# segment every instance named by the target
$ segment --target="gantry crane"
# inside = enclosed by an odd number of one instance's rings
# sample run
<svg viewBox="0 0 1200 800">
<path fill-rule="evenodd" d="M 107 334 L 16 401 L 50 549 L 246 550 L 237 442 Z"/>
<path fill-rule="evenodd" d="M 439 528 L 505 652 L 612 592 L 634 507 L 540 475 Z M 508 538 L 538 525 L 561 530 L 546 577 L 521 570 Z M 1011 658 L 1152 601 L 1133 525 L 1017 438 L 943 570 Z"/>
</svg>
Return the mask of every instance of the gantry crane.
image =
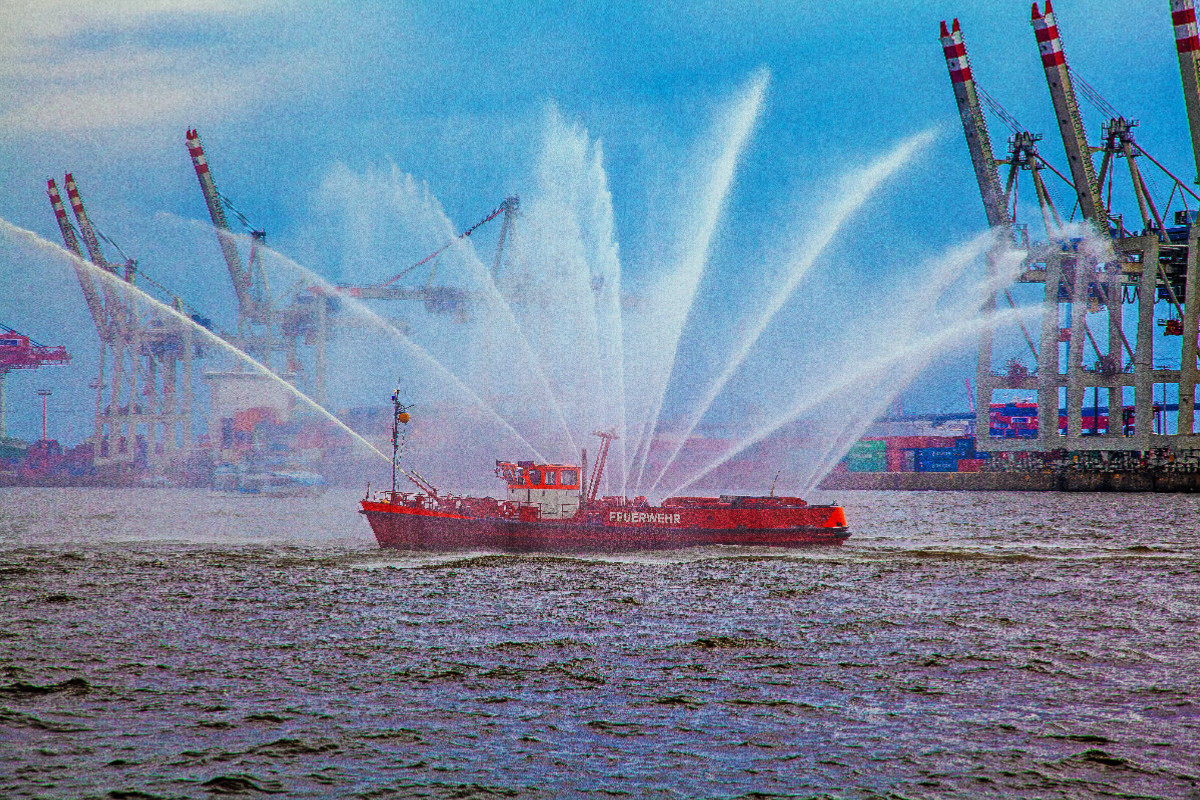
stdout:
<svg viewBox="0 0 1200 800">
<path fill-rule="evenodd" d="M 246 336 L 246 327 L 253 323 L 269 323 L 270 306 L 263 302 L 267 289 L 255 245 L 265 239 L 265 232 L 247 226 L 252 242 L 247 265 L 243 265 L 235 237 L 228 224 L 224 206 L 227 202 L 217 189 L 198 132 L 190 128 L 186 133 L 186 143 L 218 241 L 233 287 L 237 300 L 239 336 Z"/>
<path fill-rule="evenodd" d="M 519 213 L 519 198 L 514 195 L 505 199 L 494 210 L 441 247 L 381 283 L 363 286 L 341 285 L 337 287 L 338 292 L 354 298 L 376 300 L 418 300 L 424 302 L 427 311 L 431 313 L 452 313 L 459 321 L 467 318 L 466 302 L 472 295 L 466 290 L 454 287 L 432 285 L 436 272 L 432 268 L 425 285 L 420 287 L 402 287 L 394 284 L 426 264 L 435 264 L 438 257 L 456 243 L 471 236 L 484 225 L 503 215 L 501 228 L 491 270 L 492 278 L 497 279 L 506 242 L 512 231 L 515 216 Z"/>
<path fill-rule="evenodd" d="M 273 299 L 267 274 L 262 263 L 262 252 L 266 239 L 266 232 L 251 225 L 249 221 L 218 189 L 198 133 L 194 128 L 186 131 L 185 141 L 235 294 L 237 307 L 237 336 L 231 338 L 234 345 L 293 382 L 307 382 L 306 388 L 318 402 L 324 402 L 329 302 L 318 302 L 310 293 L 289 290 Z M 249 240 L 249 249 L 244 263 L 238 246 L 238 234 L 231 230 L 226 213 L 227 209 L 236 216 Z M 227 373 L 209 373 L 210 380 L 223 380 L 220 375 L 241 383 L 248 380 L 240 363 Z M 299 349 L 302 343 L 314 348 L 312 374 L 304 369 Z M 275 353 L 283 354 L 282 363 L 275 363 Z"/>
<path fill-rule="evenodd" d="M 989 283 L 995 286 L 999 258 L 1011 243 L 1015 220 L 1015 184 L 1018 171 L 1032 155 L 1034 164 L 1038 164 L 1033 136 L 1019 137 L 1014 133 L 1009 159 L 1010 169 L 1007 184 L 1002 188 L 987 123 L 980 101 L 980 93 L 972 71 L 959 20 L 955 18 L 950 27 L 942 20 L 940 27 L 940 38 L 971 159 L 989 225 L 997 232 L 998 240 L 987 256 Z M 1027 369 L 1013 369 L 1003 376 L 993 373 L 993 331 L 985 326 L 980 336 L 976 384 L 980 398 L 990 398 L 996 388 L 1036 388 L 1036 380 Z M 980 402 L 976 410 L 976 429 L 986 431 L 989 426 L 989 402 Z M 984 303 L 983 313 L 991 313 L 996 309 L 1000 287 L 995 287 Z M 1036 361 L 1037 350 L 1029 333 L 1021 322 L 1021 328 Z M 1002 292 L 1010 306 L 1016 305 L 1006 287 Z"/>
<path fill-rule="evenodd" d="M 1200 311 L 1200 223 L 1184 214 L 1182 220 L 1186 224 L 1190 223 L 1186 235 L 1187 250 L 1185 263 L 1184 298 L 1181 329 L 1182 340 L 1181 371 L 1179 385 L 1179 433 L 1195 434 L 1195 388 L 1200 381 L 1200 372 L 1197 368 L 1199 330 L 1196 317 Z M 1194 0 L 1169 0 L 1193 153 L 1197 171 L 1200 177 L 1200 42 Z"/>
<path fill-rule="evenodd" d="M 992 371 L 991 331 L 981 336 L 977 412 L 980 447 L 985 450 L 1149 450 L 1156 446 L 1195 447 L 1200 444 L 1192 423 L 1197 374 L 1196 313 L 1198 270 L 1193 266 L 1198 250 L 1194 214 L 1187 209 L 1188 196 L 1200 200 L 1200 196 L 1140 147 L 1132 134 L 1137 123 L 1117 113 L 1094 89 L 1069 69 L 1052 3 L 1032 6 L 1031 21 L 1068 162 L 1070 179 L 1050 166 L 1036 151 L 1037 136 L 1021 128 L 985 94 L 984 101 L 1014 129 L 1007 159 L 996 161 L 990 153 L 990 141 L 958 21 L 941 27 L 941 39 L 989 225 L 1015 224 L 1017 171 L 1030 171 L 1049 241 L 1031 249 L 1018 281 L 1044 284 L 1042 321 L 1036 373 L 1017 375 L 1016 386 Z M 1002 388 L 1037 388 L 1040 432 L 1036 440 L 989 441 L 983 436 L 992 390 Z M 1200 173 L 1200 50 L 1193 0 L 1170 0 L 1196 163 Z M 1083 406 L 1106 394 L 1110 407 L 1124 404 L 1132 387 L 1135 425 L 1118 430 L 1083 429 Z M 1093 232 L 1089 236 L 1063 232 L 1062 217 L 1039 174 L 1047 167 L 1071 186 L 1075 209 Z M 1179 429 L 1169 440 L 1154 428 L 1154 388 L 1174 383 L 1179 391 Z M 1131 226 L 1113 206 L 1113 186 L 1120 157 L 1126 160 L 1140 225 Z M 1177 370 L 1154 365 L 1154 333 L 1159 326 L 1166 335 L 1183 335 L 1181 368 Z M 1089 145 L 1076 95 L 1076 88 L 1106 116 L 1100 148 Z M 1145 157 L 1173 181 L 1165 204 L 1155 198 L 1138 162 Z M 1123 303 L 1137 303 L 1136 346 L 1124 333 Z M 1089 315 L 1106 309 L 1107 337 L 1092 334 Z M 1059 405 L 1066 396 L 1067 431 L 1059 436 Z M 996 166 L 1008 164 L 1008 181 L 1001 191 Z M 1184 205 L 1171 224 L 1170 206 L 1177 195 Z M 1098 174 L 1091 156 L 1102 153 Z"/>
<path fill-rule="evenodd" d="M 68 172 L 65 183 L 78 228 L 78 236 L 66 212 L 56 182 L 52 179 L 47 182 L 47 192 L 66 248 L 79 260 L 73 265 L 101 343 L 98 376 L 92 385 L 96 392 L 93 434 L 96 466 L 125 465 L 142 460 L 149 464 L 177 458 L 192 442 L 192 359 L 194 352 L 190 327 L 145 309 L 132 293 L 123 293 L 114 281 L 133 283 L 139 271 L 135 261 L 127 258 L 120 265 L 107 261 L 101 248 L 99 235 L 85 209 L 76 181 Z M 94 276 L 83 263 L 85 256 L 78 239 L 82 238 L 87 251 L 86 259 L 112 277 Z M 180 299 L 172 298 L 177 311 L 184 311 Z"/>
<path fill-rule="evenodd" d="M 64 346 L 46 346 L 0 322 L 0 440 L 7 438 L 5 383 L 8 372 L 20 369 L 34 369 L 44 366 L 69 364 L 70 357 Z"/>
<path fill-rule="evenodd" d="M 1083 218 L 1097 227 L 1097 232 L 1107 236 L 1107 221 L 1101 212 L 1102 206 L 1095 169 L 1065 55 L 1050 0 L 1046 0 L 1044 14 L 1033 3 L 1031 21 L 1040 52 L 1047 82 L 1080 208 Z"/>
</svg>

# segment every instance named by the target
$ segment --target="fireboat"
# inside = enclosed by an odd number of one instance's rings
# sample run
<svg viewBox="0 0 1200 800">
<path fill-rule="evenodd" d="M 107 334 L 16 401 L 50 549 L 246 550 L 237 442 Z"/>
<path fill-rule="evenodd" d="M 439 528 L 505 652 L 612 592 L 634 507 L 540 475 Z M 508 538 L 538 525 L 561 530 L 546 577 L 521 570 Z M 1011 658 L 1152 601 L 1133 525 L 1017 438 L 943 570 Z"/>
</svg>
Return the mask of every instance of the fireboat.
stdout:
<svg viewBox="0 0 1200 800">
<path fill-rule="evenodd" d="M 391 490 L 367 491 L 359 510 L 367 519 L 381 548 L 427 551 L 491 550 L 507 552 L 612 552 L 671 549 L 717 545 L 795 548 L 816 545 L 839 545 L 849 537 L 844 509 L 837 505 L 811 505 L 796 497 L 727 495 L 711 497 L 670 497 L 655 507 L 644 497 L 598 496 L 614 432 L 596 432 L 601 444 L 593 471 L 588 475 L 586 450 L 581 455 L 581 465 L 570 464 L 496 461 L 495 474 L 506 484 L 506 499 L 443 494 L 417 471 L 399 467 L 401 431 L 412 417 L 396 391 L 392 397 L 393 409 Z M 414 485 L 417 491 L 399 491 L 397 480 L 402 476 Z"/>
</svg>

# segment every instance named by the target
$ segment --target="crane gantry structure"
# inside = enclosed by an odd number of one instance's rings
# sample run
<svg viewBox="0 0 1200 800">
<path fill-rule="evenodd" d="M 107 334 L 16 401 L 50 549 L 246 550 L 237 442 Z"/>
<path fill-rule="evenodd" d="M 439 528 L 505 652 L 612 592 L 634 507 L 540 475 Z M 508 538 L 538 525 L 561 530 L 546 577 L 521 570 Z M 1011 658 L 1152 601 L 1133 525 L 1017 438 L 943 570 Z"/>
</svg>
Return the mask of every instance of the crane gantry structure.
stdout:
<svg viewBox="0 0 1200 800">
<path fill-rule="evenodd" d="M 118 264 L 107 260 L 100 246 L 100 237 L 87 212 L 73 175 L 67 173 L 64 182 L 79 233 L 68 216 L 55 180 L 47 180 L 47 192 L 66 248 L 78 259 L 73 266 L 101 345 L 97 379 L 91 384 L 96 392 L 93 437 L 96 467 L 117 467 L 177 462 L 192 442 L 192 361 L 195 351 L 190 327 L 147 308 L 132 292 L 122 292 L 117 281 L 133 284 L 138 273 L 137 262 L 129 258 Z M 112 277 L 96 279 L 83 262 L 88 261 Z M 182 312 L 182 301 L 172 298 L 173 307 Z"/>
<path fill-rule="evenodd" d="M 422 301 L 428 313 L 448 313 L 461 322 L 469 318 L 468 303 L 478 299 L 476 291 L 434 284 L 437 260 L 443 252 L 497 217 L 503 220 L 492 269 L 494 280 L 520 204 L 514 195 L 437 250 L 387 280 L 367 286 L 340 286 L 329 292 L 304 277 L 274 294 L 264 264 L 266 233 L 257 229 L 219 191 L 197 130 L 188 129 L 185 141 L 236 301 L 236 332 L 217 332 L 208 318 L 150 277 L 92 222 L 73 174 L 64 178 L 66 203 L 55 179 L 47 180 L 47 192 L 65 248 L 75 257 L 72 265 L 100 345 L 97 376 L 90 386 L 96 391 L 91 439 L 96 467 L 108 471 L 134 467 L 182 467 L 195 443 L 193 377 L 199 359 L 207 356 L 192 327 L 170 314 L 158 312 L 135 291 L 139 275 L 176 311 L 208 329 L 324 404 L 326 353 L 334 324 L 355 324 L 351 318 L 337 314 L 342 298 Z M 242 359 L 222 369 L 203 372 L 210 389 L 210 416 L 223 421 L 246 408 L 268 406 L 290 417 L 294 396 Z M 428 263 L 431 273 L 423 286 L 401 286 L 400 280 Z M 65 354 L 58 348 L 41 353 L 44 363 L 60 363 Z M 102 241 L 117 251 L 121 258 L 114 262 L 105 255 Z M 245 230 L 244 234 L 230 227 L 230 214 Z M 23 361 L 4 370 L 31 366 Z"/>
<path fill-rule="evenodd" d="M 988 225 L 1003 232 L 988 259 L 990 277 L 995 277 L 999 258 L 1013 243 L 1028 248 L 1017 283 L 1042 285 L 1040 332 L 1036 339 L 1021 325 L 1035 364 L 1033 371 L 1014 358 L 1002 369 L 994 363 L 994 330 L 984 330 L 979 341 L 976 416 L 979 449 L 986 451 L 1180 451 L 1200 448 L 1200 434 L 1194 418 L 1198 349 L 1200 226 L 1187 204 L 1200 196 L 1141 148 L 1133 134 L 1138 123 L 1120 115 L 1069 67 L 1051 1 L 1033 4 L 1031 21 L 1067 162 L 1066 174 L 1054 168 L 1036 149 L 1041 136 L 1024 129 L 976 84 L 958 19 L 941 25 L 940 37 Z M 1200 174 L 1200 48 L 1193 0 L 1170 0 L 1194 155 Z M 990 438 L 989 407 L 996 392 L 1036 391 L 1038 414 L 1036 438 Z M 1046 242 L 1030 245 L 1026 228 L 1016 217 L 1019 177 L 1028 171 L 1046 234 Z M 1118 159 L 1125 159 L 1138 216 L 1133 226 L 1112 207 Z M 1081 222 L 1066 225 L 1042 174 L 1047 169 L 1065 182 Z M 1090 145 L 1077 98 L 1077 89 L 1107 116 L 1099 147 Z M 987 104 L 1013 131 L 1005 158 L 993 153 L 983 105 Z M 1142 158 L 1162 170 L 1171 180 L 1170 197 L 1156 199 L 1139 163 Z M 1172 358 L 1174 349 L 1162 346 L 1172 336 L 1181 336 L 1179 366 L 1155 363 L 1156 345 L 1164 358 Z M 996 308 L 1002 295 L 1011 304 L 1009 288 L 997 286 L 985 305 L 985 312 Z M 1177 424 L 1171 427 L 1159 410 L 1178 398 Z M 1170 206 L 1177 196 L 1184 207 L 1169 224 Z M 1007 179 L 1001 183 L 999 169 L 1007 166 Z M 1098 172 L 1092 159 L 1102 154 Z"/>
<path fill-rule="evenodd" d="M 503 251 L 519 208 L 519 198 L 509 196 L 489 214 L 433 252 L 384 281 L 368 285 L 339 285 L 332 291 L 304 280 L 274 298 L 262 260 L 266 233 L 253 227 L 217 188 L 208 157 L 195 128 L 186 132 L 186 144 L 234 291 L 237 308 L 237 333 L 229 341 L 306 391 L 319 402 L 325 403 L 327 350 L 334 325 L 355 325 L 353 318 L 338 314 L 340 296 L 367 301 L 421 301 L 430 314 L 450 314 L 459 321 L 469 318 L 468 303 L 475 298 L 472 292 L 461 288 L 434 284 L 438 257 L 458 241 L 466 239 L 490 221 L 502 216 L 502 224 L 492 270 L 493 278 L 499 269 Z M 217 396 L 226 399 L 229 407 L 217 413 L 229 412 L 272 393 L 269 381 L 236 364 L 230 371 L 205 373 Z M 429 263 L 429 276 L 423 286 L 399 286 L 401 279 Z M 231 229 L 226 211 L 232 211 L 247 231 L 241 237 Z M 250 243 L 245 262 L 239 248 L 239 238 Z M 302 358 L 302 346 L 311 349 L 311 358 Z"/>
<path fill-rule="evenodd" d="M 335 291 L 349 297 L 365 300 L 414 300 L 423 302 L 429 313 L 451 313 L 461 322 L 468 318 L 467 303 L 474 298 L 473 293 L 458 287 L 433 285 L 436 269 L 432 265 L 425 286 L 413 287 L 397 285 L 400 280 L 427 264 L 436 265 L 437 258 L 457 243 L 470 237 L 484 225 L 502 216 L 501 227 L 491 269 L 492 280 L 497 278 L 502 261 L 505 245 L 512 233 L 515 217 L 519 214 L 520 204 L 519 197 L 514 195 L 504 199 L 495 209 L 442 246 L 384 281 L 368 285 L 339 284 Z"/>
<path fill-rule="evenodd" d="M 319 402 L 324 402 L 326 387 L 326 358 L 329 333 L 328 304 L 301 290 L 304 280 L 274 297 L 262 259 L 266 238 L 265 231 L 252 226 L 249 221 L 218 189 L 198 133 L 194 128 L 186 131 L 185 142 L 236 298 L 237 334 L 228 337 L 230 343 L 309 393 Z M 246 368 L 244 362 L 235 362 L 227 371 L 205 373 L 214 394 L 217 415 L 228 415 L 269 397 L 276 403 L 290 405 L 290 397 L 280 391 L 269 378 Z M 246 232 L 241 237 L 231 229 L 226 212 L 227 208 L 235 215 Z M 243 262 L 238 239 L 248 240 L 248 252 Z M 311 359 L 301 358 L 302 345 L 312 349 Z"/>
</svg>

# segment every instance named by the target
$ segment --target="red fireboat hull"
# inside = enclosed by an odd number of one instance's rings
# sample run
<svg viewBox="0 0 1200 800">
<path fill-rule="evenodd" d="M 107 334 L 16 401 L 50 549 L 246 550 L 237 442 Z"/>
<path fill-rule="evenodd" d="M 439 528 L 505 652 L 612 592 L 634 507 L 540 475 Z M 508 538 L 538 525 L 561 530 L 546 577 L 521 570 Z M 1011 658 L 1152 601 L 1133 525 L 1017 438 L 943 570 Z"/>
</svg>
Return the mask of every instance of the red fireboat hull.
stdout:
<svg viewBox="0 0 1200 800">
<path fill-rule="evenodd" d="M 722 528 L 692 524 L 644 525 L 622 521 L 610 525 L 600 514 L 581 519 L 523 521 L 514 519 L 472 517 L 381 502 L 362 501 L 362 510 L 382 548 L 429 551 L 492 550 L 508 552 L 613 552 L 673 549 L 713 545 L 761 546 L 791 548 L 819 545 L 840 545 L 848 536 L 843 509 L 836 506 L 808 506 L 799 520 L 793 512 L 788 520 L 770 520 L 770 527 L 757 527 L 720 520 Z"/>
</svg>

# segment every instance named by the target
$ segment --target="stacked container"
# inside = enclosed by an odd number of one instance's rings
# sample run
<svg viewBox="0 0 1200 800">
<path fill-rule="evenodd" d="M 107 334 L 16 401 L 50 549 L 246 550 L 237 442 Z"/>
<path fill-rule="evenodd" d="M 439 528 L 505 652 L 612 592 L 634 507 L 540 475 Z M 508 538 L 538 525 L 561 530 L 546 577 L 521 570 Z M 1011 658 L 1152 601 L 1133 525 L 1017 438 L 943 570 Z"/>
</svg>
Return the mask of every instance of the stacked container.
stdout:
<svg viewBox="0 0 1200 800">
<path fill-rule="evenodd" d="M 914 449 L 915 472 L 952 472 L 957 471 L 958 463 L 958 457 L 953 447 L 930 447 Z"/>
<path fill-rule="evenodd" d="M 887 443 L 882 440 L 867 439 L 857 442 L 850 450 L 844 459 L 847 470 L 851 472 L 880 472 L 885 471 L 887 465 L 886 458 Z"/>
</svg>

